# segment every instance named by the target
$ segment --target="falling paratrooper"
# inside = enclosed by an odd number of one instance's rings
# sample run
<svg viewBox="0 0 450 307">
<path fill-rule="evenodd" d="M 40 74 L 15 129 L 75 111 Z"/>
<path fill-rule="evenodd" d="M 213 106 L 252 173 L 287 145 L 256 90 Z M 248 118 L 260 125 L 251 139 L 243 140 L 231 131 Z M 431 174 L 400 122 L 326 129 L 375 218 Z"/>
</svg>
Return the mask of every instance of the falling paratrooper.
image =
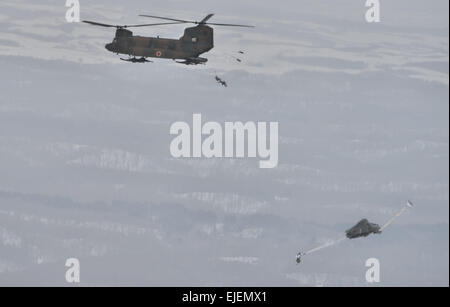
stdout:
<svg viewBox="0 0 450 307">
<path fill-rule="evenodd" d="M 219 77 L 218 77 L 216 74 L 215 79 L 217 82 L 218 83 L 223 86 L 225 87 L 229 87 L 228 86 L 227 82 L 223 80 Z"/>
</svg>

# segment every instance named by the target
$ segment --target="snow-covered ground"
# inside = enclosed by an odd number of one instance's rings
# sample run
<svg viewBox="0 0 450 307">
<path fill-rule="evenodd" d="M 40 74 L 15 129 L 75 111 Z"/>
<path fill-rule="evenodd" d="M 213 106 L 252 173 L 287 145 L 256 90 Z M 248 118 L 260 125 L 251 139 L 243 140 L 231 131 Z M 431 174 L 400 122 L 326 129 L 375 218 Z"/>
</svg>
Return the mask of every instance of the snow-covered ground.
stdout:
<svg viewBox="0 0 450 307">
<path fill-rule="evenodd" d="M 102 48 L 113 37 L 113 31 L 80 24 L 66 24 L 64 1 L 2 1 L 0 5 L 0 285 L 65 285 L 65 259 L 73 257 L 80 259 L 82 285 L 170 285 L 365 286 L 366 258 L 379 258 L 381 265 L 381 285 L 449 285 L 449 163 L 448 0 L 383 2 L 381 24 L 367 24 L 364 20 L 365 8 L 361 1 L 343 1 L 338 7 L 330 1 L 285 1 L 281 8 L 271 1 L 195 1 L 195 7 L 209 8 L 204 12 L 193 11 L 194 1 L 167 1 L 149 5 L 147 1 L 133 1 L 132 7 L 122 1 L 82 1 L 82 18 L 115 23 L 136 23 L 138 13 L 198 19 L 213 11 L 217 22 L 238 22 L 258 25 L 255 30 L 216 29 L 216 48 L 206 55 L 211 61 L 203 67 L 187 67 L 164 61 L 144 65 L 123 63 Z M 176 121 L 192 121 L 192 113 L 201 113 L 205 121 L 278 121 L 280 126 L 279 166 L 275 169 L 259 169 L 256 159 L 172 159 L 169 150 L 169 126 Z M 295 265 L 295 253 L 341 237 L 343 231 L 364 217 L 381 225 L 402 207 L 408 198 L 416 205 L 379 236 L 343 242 L 305 257 L 301 265 Z M 138 29 L 137 34 L 179 37 L 184 27 L 172 26 L 165 28 Z M 218 86 L 213 78 L 216 73 L 229 83 L 228 89 Z M 231 56 L 239 50 L 247 51 L 240 65 Z"/>
</svg>

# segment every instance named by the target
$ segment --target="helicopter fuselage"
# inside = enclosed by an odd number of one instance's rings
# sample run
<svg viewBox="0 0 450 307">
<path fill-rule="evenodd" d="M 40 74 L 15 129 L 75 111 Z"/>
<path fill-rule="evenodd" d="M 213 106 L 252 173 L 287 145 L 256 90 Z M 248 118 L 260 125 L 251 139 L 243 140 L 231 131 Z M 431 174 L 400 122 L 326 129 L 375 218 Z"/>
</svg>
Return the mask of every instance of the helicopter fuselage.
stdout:
<svg viewBox="0 0 450 307">
<path fill-rule="evenodd" d="M 105 47 L 108 51 L 119 54 L 124 54 L 132 56 L 145 58 L 149 57 L 154 58 L 191 60 L 200 59 L 199 55 L 209 51 L 214 47 L 213 28 L 203 25 L 199 25 L 194 27 L 186 28 L 183 36 L 179 39 L 171 39 L 155 37 L 134 36 L 132 31 L 123 28 L 117 29 L 115 37 L 112 43 L 107 44 Z"/>
</svg>

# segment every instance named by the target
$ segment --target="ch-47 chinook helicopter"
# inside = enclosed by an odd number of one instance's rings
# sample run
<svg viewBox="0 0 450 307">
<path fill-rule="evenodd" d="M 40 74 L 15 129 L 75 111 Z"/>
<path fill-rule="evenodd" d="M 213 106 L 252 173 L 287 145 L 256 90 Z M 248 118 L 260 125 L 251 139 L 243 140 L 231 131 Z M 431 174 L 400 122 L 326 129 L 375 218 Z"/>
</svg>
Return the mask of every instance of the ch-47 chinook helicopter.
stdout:
<svg viewBox="0 0 450 307">
<path fill-rule="evenodd" d="M 208 25 L 219 26 L 243 27 L 252 28 L 253 26 L 234 24 L 208 23 L 207 21 L 215 14 L 208 14 L 201 22 L 146 15 L 139 15 L 143 17 L 153 18 L 165 20 L 171 22 L 147 24 L 125 25 L 113 25 L 89 21 L 82 21 L 88 24 L 105 27 L 116 28 L 116 32 L 114 41 L 104 46 L 109 51 L 118 54 L 124 54 L 129 56 L 129 58 L 120 60 L 136 63 L 152 62 L 146 58 L 161 58 L 174 60 L 181 64 L 192 65 L 203 64 L 207 62 L 206 58 L 200 57 L 200 55 L 209 51 L 214 48 L 214 44 L 213 29 Z M 169 39 L 157 37 L 151 37 L 135 36 L 128 28 L 166 25 L 181 24 L 188 24 L 191 23 L 197 26 L 185 28 L 184 35 L 179 39 Z"/>
</svg>

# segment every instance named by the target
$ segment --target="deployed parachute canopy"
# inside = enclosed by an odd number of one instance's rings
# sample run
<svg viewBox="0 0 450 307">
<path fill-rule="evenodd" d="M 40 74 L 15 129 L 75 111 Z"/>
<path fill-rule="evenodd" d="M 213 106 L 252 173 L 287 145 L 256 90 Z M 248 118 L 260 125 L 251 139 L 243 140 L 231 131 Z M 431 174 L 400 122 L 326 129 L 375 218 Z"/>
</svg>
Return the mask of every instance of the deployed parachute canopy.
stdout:
<svg viewBox="0 0 450 307">
<path fill-rule="evenodd" d="M 330 246 L 335 245 L 347 239 L 352 239 L 356 238 L 365 237 L 373 233 L 376 234 L 380 234 L 387 227 L 398 217 L 402 215 L 408 208 L 412 208 L 413 206 L 412 202 L 408 200 L 405 206 L 382 226 L 381 227 L 377 224 L 373 223 L 370 223 L 367 219 L 363 219 L 351 228 L 345 231 L 345 237 L 329 242 L 305 252 L 299 252 L 296 256 L 296 261 L 298 265 L 302 261 L 302 256 L 307 255 L 325 248 Z"/>
<path fill-rule="evenodd" d="M 381 228 L 378 224 L 372 223 L 370 223 L 367 219 L 363 219 L 360 221 L 354 226 L 346 231 L 346 237 L 350 239 L 352 239 L 362 237 L 366 237 L 371 234 L 373 233 L 380 234 L 381 232 Z"/>
</svg>

